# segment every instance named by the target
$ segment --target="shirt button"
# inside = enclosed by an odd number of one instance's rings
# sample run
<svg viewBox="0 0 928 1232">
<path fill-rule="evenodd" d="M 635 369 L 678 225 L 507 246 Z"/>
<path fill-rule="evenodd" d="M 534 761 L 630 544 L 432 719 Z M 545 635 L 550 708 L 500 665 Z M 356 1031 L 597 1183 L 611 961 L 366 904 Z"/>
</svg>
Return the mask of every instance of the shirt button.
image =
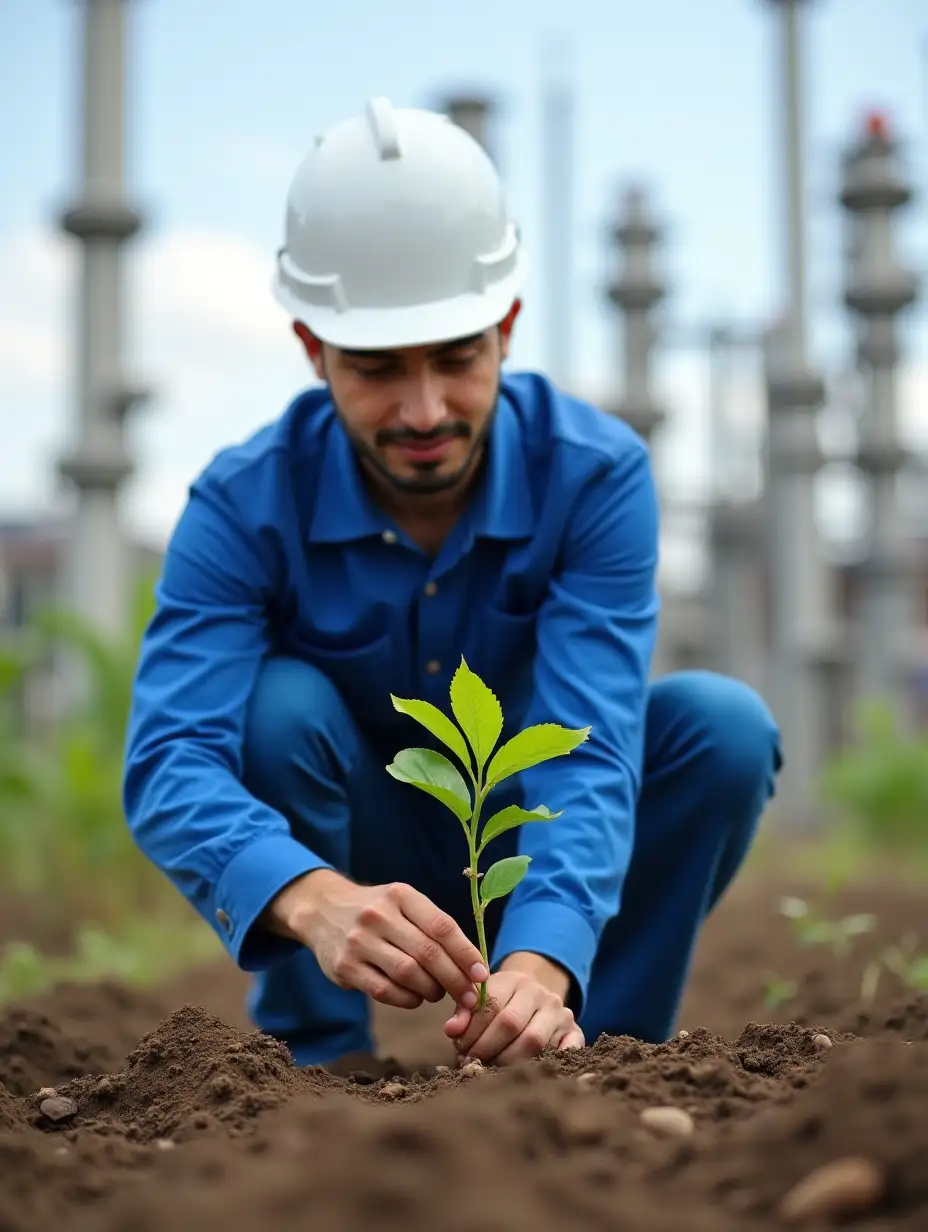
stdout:
<svg viewBox="0 0 928 1232">
<path fill-rule="evenodd" d="M 425 595 L 430 597 L 436 594 L 438 589 L 437 583 L 433 581 L 429 581 L 423 588 L 423 592 Z"/>
<path fill-rule="evenodd" d="M 436 674 L 441 670 L 441 665 L 439 661 L 435 659 L 427 661 L 426 670 L 429 674 Z"/>
<path fill-rule="evenodd" d="M 397 536 L 396 532 L 390 529 L 387 529 L 382 532 L 382 539 L 387 544 L 395 544 L 397 541 Z"/>
</svg>

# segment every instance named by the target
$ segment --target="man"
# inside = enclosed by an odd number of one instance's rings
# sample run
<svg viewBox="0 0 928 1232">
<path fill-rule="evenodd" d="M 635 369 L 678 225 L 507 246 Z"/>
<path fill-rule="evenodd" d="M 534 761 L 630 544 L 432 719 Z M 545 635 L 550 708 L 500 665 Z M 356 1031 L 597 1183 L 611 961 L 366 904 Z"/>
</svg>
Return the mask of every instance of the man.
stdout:
<svg viewBox="0 0 928 1232">
<path fill-rule="evenodd" d="M 136 678 L 125 769 L 126 816 L 139 844 L 219 934 L 235 962 L 256 976 L 250 1006 L 255 1025 L 286 1042 L 298 1064 L 322 1063 L 369 1046 L 369 1001 L 409 1008 L 451 997 L 445 1030 L 463 1057 L 507 1065 L 551 1048 L 577 1047 L 606 1030 L 658 1041 L 669 1034 L 700 925 L 739 867 L 771 792 L 780 762 L 778 732 L 763 702 L 743 684 L 704 672 L 648 682 L 657 625 L 658 514 L 648 451 L 630 428 L 531 374 L 503 376 L 526 267 L 519 232 L 507 216 L 498 176 L 479 144 L 444 118 L 378 101 L 326 133 L 294 175 L 275 290 L 322 385 L 311 388 L 250 440 L 221 452 L 196 480 L 169 546 Z M 495 807 L 518 801 L 564 811 L 553 823 L 526 825 L 494 841 L 492 859 L 523 850 L 533 861 L 515 893 L 488 913 L 489 973 L 475 944 L 461 830 L 442 805 L 385 773 L 397 749 L 423 743 L 424 731 L 392 708 L 390 693 L 447 706 L 450 678 L 463 657 L 500 697 L 509 734 L 547 720 L 593 731 L 576 752 L 517 775 L 498 789 Z M 475 1014 L 477 983 L 489 977 L 489 1010 Z"/>
</svg>

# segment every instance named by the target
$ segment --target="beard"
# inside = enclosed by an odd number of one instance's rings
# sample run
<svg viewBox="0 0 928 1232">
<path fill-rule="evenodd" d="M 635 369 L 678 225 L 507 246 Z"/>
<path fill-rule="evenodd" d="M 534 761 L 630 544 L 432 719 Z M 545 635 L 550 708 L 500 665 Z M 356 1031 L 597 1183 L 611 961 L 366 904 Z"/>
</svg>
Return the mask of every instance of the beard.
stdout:
<svg viewBox="0 0 928 1232">
<path fill-rule="evenodd" d="M 462 421 L 442 426 L 428 433 L 419 433 L 409 429 L 385 429 L 377 433 L 373 444 L 359 436 L 352 428 L 345 415 L 333 397 L 333 404 L 336 414 L 360 461 L 395 490 L 406 495 L 428 496 L 453 490 L 461 484 L 470 473 L 479 454 L 483 451 L 492 429 L 499 393 L 499 382 L 491 406 L 476 435 L 469 424 Z M 410 461 L 413 473 L 409 475 L 398 475 L 388 466 L 380 452 L 384 446 L 414 441 L 418 443 L 435 441 L 447 438 L 469 440 L 470 446 L 462 463 L 449 473 L 437 473 L 444 464 L 442 460 Z"/>
</svg>

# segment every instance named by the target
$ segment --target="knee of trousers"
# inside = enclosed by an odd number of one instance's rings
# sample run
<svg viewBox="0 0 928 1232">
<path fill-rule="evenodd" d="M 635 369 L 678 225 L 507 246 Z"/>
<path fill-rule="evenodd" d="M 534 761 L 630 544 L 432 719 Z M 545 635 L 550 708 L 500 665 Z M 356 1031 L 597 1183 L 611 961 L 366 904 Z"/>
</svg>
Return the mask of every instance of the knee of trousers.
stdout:
<svg viewBox="0 0 928 1232">
<path fill-rule="evenodd" d="M 697 742 L 704 779 L 712 796 L 735 804 L 753 805 L 773 794 L 777 774 L 782 765 L 781 737 L 779 728 L 767 704 L 756 690 L 740 680 L 710 671 L 695 670 L 682 672 L 666 678 L 655 686 L 654 702 L 687 728 L 690 740 Z"/>
<path fill-rule="evenodd" d="M 247 710 L 244 733 L 244 760 L 247 774 L 258 775 L 264 781 L 272 781 L 275 774 L 284 774 L 297 763 L 304 763 L 323 753 L 331 761 L 350 763 L 355 756 L 358 736 L 353 719 L 340 693 L 327 675 L 318 668 L 302 660 L 284 656 L 274 656 L 265 661 L 254 686 Z"/>
</svg>

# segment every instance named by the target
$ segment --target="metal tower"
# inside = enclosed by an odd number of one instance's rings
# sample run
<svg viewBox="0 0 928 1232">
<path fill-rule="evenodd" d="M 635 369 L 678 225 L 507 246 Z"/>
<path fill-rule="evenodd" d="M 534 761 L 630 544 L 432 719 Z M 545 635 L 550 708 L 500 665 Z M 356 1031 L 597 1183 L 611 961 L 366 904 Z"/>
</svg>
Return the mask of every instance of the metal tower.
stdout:
<svg viewBox="0 0 928 1232">
<path fill-rule="evenodd" d="M 129 563 L 119 517 L 119 493 L 134 468 L 124 443 L 123 422 L 128 410 L 148 392 L 128 385 L 123 373 L 123 337 L 124 311 L 122 250 L 143 225 L 139 212 L 127 203 L 124 193 L 125 0 L 84 0 L 82 112 L 83 181 L 78 201 L 61 216 L 60 226 L 81 245 L 81 273 L 76 305 L 76 434 L 71 449 L 59 462 L 60 475 L 76 489 L 77 501 L 65 581 L 66 601 L 76 612 L 106 634 L 118 634 L 125 629 Z"/>
</svg>

